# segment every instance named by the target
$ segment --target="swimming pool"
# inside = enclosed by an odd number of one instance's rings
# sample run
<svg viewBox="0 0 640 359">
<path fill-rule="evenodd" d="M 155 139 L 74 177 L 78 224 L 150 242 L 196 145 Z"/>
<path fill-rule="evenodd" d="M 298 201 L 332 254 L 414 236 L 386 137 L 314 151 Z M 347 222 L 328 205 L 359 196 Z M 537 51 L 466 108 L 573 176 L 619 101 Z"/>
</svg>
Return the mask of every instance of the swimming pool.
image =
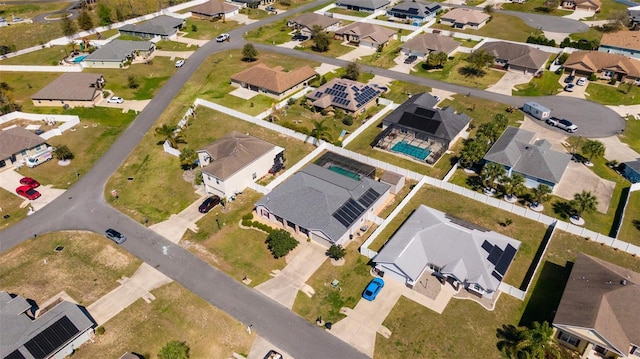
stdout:
<svg viewBox="0 0 640 359">
<path fill-rule="evenodd" d="M 74 59 L 73 62 L 76 63 L 82 62 L 88 55 L 81 55 L 83 56 L 79 56 Z"/>
<path fill-rule="evenodd" d="M 411 145 L 404 141 L 402 141 L 395 144 L 391 149 L 392 151 L 402 153 L 423 161 L 428 157 L 431 152 L 430 148 L 423 148 Z"/>
<path fill-rule="evenodd" d="M 332 171 L 348 177 L 356 180 L 360 180 L 360 175 L 351 171 L 350 171 L 338 166 L 331 166 L 327 168 Z"/>
</svg>

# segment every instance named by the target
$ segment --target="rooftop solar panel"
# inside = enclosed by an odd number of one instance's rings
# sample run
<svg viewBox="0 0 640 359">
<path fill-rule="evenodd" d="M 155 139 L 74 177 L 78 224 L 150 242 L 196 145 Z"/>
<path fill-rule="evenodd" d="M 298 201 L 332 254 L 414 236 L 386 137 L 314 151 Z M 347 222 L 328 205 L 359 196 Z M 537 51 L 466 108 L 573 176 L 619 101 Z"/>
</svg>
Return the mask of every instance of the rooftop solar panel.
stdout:
<svg viewBox="0 0 640 359">
<path fill-rule="evenodd" d="M 64 316 L 23 345 L 35 358 L 47 358 L 54 351 L 60 347 L 79 333 L 79 330 L 67 316 Z"/>
<path fill-rule="evenodd" d="M 333 217 L 346 227 L 350 227 L 355 221 L 364 211 L 365 209 L 352 199 L 350 198 L 337 210 L 333 213 Z"/>
<path fill-rule="evenodd" d="M 477 230 L 483 232 L 488 232 L 489 230 L 466 221 L 448 214 L 445 214 L 445 218 L 447 218 L 450 222 L 465 228 L 473 230 Z"/>
<path fill-rule="evenodd" d="M 15 351 L 4 357 L 4 359 L 26 359 L 23 354 L 19 352 L 20 351 L 16 349 Z"/>
<path fill-rule="evenodd" d="M 496 271 L 504 276 L 508 268 L 516 253 L 516 249 L 512 246 L 508 244 L 500 258 L 498 263 L 496 264 L 495 271 Z"/>
<path fill-rule="evenodd" d="M 494 270 L 492 273 L 492 276 L 500 281 L 502 281 L 503 277 L 503 276 L 498 273 Z"/>
<path fill-rule="evenodd" d="M 370 207 L 379 197 L 381 195 L 373 189 L 369 188 L 358 200 L 358 202 L 364 206 L 366 208 Z"/>
<path fill-rule="evenodd" d="M 486 239 L 481 246 L 487 253 L 491 252 L 493 245 L 489 242 Z"/>
<path fill-rule="evenodd" d="M 503 253 L 502 249 L 496 246 L 494 246 L 494 247 L 489 254 L 487 258 L 488 261 L 494 265 L 497 265 L 498 262 Z"/>
</svg>

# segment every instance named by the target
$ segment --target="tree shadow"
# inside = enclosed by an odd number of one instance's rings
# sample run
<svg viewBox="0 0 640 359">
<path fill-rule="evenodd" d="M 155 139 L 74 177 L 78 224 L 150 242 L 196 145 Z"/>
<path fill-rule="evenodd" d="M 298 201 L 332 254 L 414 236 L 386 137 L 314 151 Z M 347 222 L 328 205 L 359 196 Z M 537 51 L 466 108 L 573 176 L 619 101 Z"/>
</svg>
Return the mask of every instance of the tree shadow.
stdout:
<svg viewBox="0 0 640 359">
<path fill-rule="evenodd" d="M 552 322 L 567 283 L 574 263 L 568 261 L 564 267 L 551 262 L 545 261 L 542 266 L 536 285 L 532 289 L 532 293 L 519 323 L 520 326 L 530 326 L 533 321 L 543 322 L 544 321 Z"/>
<path fill-rule="evenodd" d="M 632 222 L 635 228 L 640 231 L 640 220 L 634 219 Z"/>
<path fill-rule="evenodd" d="M 484 187 L 481 177 L 478 175 L 472 175 L 466 178 L 466 184 L 471 187 L 474 191 L 478 191 L 483 189 Z"/>
<path fill-rule="evenodd" d="M 555 213 L 560 216 L 561 219 L 566 219 L 572 216 L 574 212 L 574 211 L 570 203 L 566 201 L 555 201 L 552 206 L 554 213 Z"/>
<path fill-rule="evenodd" d="M 486 73 L 484 70 L 480 69 L 470 66 L 466 66 L 459 68 L 458 72 L 462 75 L 467 78 L 470 77 L 482 77 L 486 75 Z"/>
</svg>

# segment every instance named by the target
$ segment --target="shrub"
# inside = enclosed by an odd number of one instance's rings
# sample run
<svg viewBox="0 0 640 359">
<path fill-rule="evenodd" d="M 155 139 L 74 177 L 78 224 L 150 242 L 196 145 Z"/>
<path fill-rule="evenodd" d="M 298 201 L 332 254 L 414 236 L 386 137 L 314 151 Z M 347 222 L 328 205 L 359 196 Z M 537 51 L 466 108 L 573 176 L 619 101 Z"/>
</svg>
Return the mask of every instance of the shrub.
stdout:
<svg viewBox="0 0 640 359">
<path fill-rule="evenodd" d="M 610 85 L 614 85 L 618 82 L 617 81 L 615 78 L 611 78 L 611 80 L 609 82 Z"/>
<path fill-rule="evenodd" d="M 294 98 L 289 98 L 287 102 L 288 105 L 291 106 L 295 105 L 296 103 L 296 99 Z"/>
<path fill-rule="evenodd" d="M 291 1 L 289 0 L 279 0 L 279 4 L 284 5 L 282 6 L 287 6 L 287 7 L 291 5 Z"/>
<path fill-rule="evenodd" d="M 61 145 L 55 149 L 54 154 L 57 159 L 63 161 L 68 160 L 72 160 L 74 157 L 74 155 L 68 147 L 67 145 Z"/>
<path fill-rule="evenodd" d="M 346 254 L 346 250 L 340 245 L 333 245 L 327 250 L 326 254 L 331 258 L 337 260 L 342 259 Z"/>
<path fill-rule="evenodd" d="M 103 335 L 105 332 L 105 328 L 102 326 L 98 326 L 95 331 L 96 334 L 99 335 Z"/>
<path fill-rule="evenodd" d="M 162 348 L 158 354 L 158 359 L 187 359 L 190 357 L 189 354 L 190 347 L 184 342 L 182 342 L 175 340 L 169 342 Z"/>
<path fill-rule="evenodd" d="M 353 117 L 351 115 L 347 115 L 343 118 L 342 123 L 347 126 L 351 126 L 353 123 Z"/>
<path fill-rule="evenodd" d="M 597 81 L 597 77 L 595 73 L 592 73 L 589 77 L 589 81 Z"/>
<path fill-rule="evenodd" d="M 283 229 L 279 229 L 270 233 L 266 240 L 269 249 L 272 253 L 275 258 L 279 258 L 286 255 L 298 245 L 298 242 L 292 237 L 290 233 Z"/>
</svg>

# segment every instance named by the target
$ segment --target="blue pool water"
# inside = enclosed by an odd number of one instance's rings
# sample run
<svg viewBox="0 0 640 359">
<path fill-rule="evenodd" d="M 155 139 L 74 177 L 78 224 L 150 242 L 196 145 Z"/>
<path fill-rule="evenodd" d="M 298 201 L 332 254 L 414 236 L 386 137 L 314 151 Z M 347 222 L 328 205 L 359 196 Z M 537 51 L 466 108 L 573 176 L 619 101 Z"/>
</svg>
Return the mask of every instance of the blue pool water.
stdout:
<svg viewBox="0 0 640 359">
<path fill-rule="evenodd" d="M 83 61 L 88 55 L 84 55 L 76 57 L 73 61 L 75 63 L 79 63 Z"/>
<path fill-rule="evenodd" d="M 424 161 L 429 155 L 431 151 L 429 148 L 422 148 L 415 146 L 411 145 L 404 141 L 395 144 L 391 149 L 393 151 L 405 154 L 420 160 Z"/>
</svg>

